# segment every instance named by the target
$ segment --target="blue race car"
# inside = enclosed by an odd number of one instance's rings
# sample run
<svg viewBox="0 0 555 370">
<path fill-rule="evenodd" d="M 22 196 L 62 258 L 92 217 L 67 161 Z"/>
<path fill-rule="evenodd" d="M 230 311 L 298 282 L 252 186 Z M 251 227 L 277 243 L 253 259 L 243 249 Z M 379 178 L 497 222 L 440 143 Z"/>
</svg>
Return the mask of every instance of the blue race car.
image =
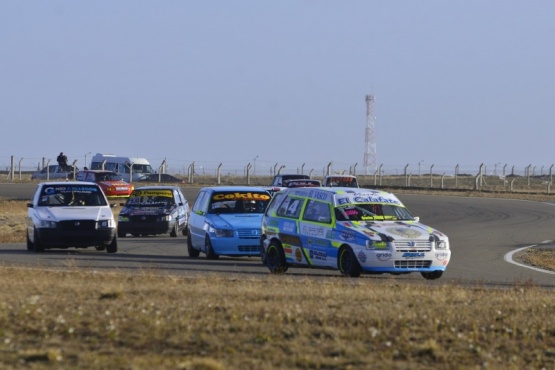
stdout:
<svg viewBox="0 0 555 370">
<path fill-rule="evenodd" d="M 201 189 L 194 204 L 190 215 L 187 233 L 187 244 L 189 257 L 198 257 L 201 252 L 205 253 L 208 259 L 217 259 L 220 255 L 235 256 L 260 256 L 260 241 L 262 216 L 271 198 L 271 194 L 262 188 L 246 186 L 218 186 L 214 187 L 206 187 Z"/>
</svg>

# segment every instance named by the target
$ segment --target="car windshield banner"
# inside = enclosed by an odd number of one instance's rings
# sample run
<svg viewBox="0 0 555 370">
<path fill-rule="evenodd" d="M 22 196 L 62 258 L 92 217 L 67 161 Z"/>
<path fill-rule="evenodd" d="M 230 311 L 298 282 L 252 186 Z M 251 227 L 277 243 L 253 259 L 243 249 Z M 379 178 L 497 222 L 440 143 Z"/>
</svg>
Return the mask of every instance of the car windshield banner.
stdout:
<svg viewBox="0 0 555 370">
<path fill-rule="evenodd" d="M 173 194 L 171 190 L 135 190 L 132 194 L 132 196 L 139 197 L 143 196 L 147 196 L 152 197 L 152 196 L 165 197 L 173 197 Z"/>
</svg>

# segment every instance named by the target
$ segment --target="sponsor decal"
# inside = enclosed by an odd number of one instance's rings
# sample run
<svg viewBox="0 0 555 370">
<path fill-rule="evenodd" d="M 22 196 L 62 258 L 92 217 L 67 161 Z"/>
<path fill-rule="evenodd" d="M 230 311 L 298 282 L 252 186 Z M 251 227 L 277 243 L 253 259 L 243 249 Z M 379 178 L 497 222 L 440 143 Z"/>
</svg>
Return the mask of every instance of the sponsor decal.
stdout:
<svg viewBox="0 0 555 370">
<path fill-rule="evenodd" d="M 355 239 L 355 237 L 356 233 L 354 231 L 350 230 L 342 230 L 339 236 L 339 239 L 346 241 L 350 241 Z"/>
<path fill-rule="evenodd" d="M 374 237 L 376 234 L 376 233 L 370 230 L 362 230 L 362 232 L 366 235 L 370 237 Z"/>
<path fill-rule="evenodd" d="M 425 253 L 421 252 L 406 252 L 401 256 L 404 258 L 421 258 L 425 257 Z"/>
<path fill-rule="evenodd" d="M 309 253 L 309 255 L 312 261 L 313 260 L 326 261 L 327 259 L 327 253 L 323 251 L 315 250 L 310 250 Z"/>
<path fill-rule="evenodd" d="M 321 191 L 317 190 L 310 190 L 308 193 L 308 197 L 313 198 L 319 200 L 327 200 L 330 195 L 326 192 Z"/>
<path fill-rule="evenodd" d="M 284 222 L 282 226 L 282 228 L 283 232 L 294 233 L 296 229 L 296 224 L 292 222 Z"/>
<path fill-rule="evenodd" d="M 318 237 L 322 238 L 326 236 L 325 229 L 322 227 L 305 224 L 303 224 L 301 229 L 301 233 L 308 236 Z"/>
<path fill-rule="evenodd" d="M 401 236 L 405 238 L 416 238 L 422 235 L 422 234 L 419 230 L 413 229 L 406 227 L 392 227 L 384 229 L 387 230 L 385 231 L 392 234 Z"/>
<path fill-rule="evenodd" d="M 274 227 L 278 227 L 279 225 L 279 221 L 274 219 L 270 219 L 268 222 L 268 226 Z"/>
<path fill-rule="evenodd" d="M 233 193 L 218 193 L 213 195 L 212 199 L 217 201 L 226 200 L 268 200 L 272 197 L 265 193 L 256 193 L 248 192 L 244 193 L 238 192 Z"/>
<path fill-rule="evenodd" d="M 284 247 L 284 253 L 287 254 L 292 254 L 292 248 L 288 247 Z"/>
<path fill-rule="evenodd" d="M 169 197 L 173 197 L 172 191 L 170 190 L 135 190 L 132 194 L 132 195 L 137 197 L 144 196 L 154 196 Z"/>
<path fill-rule="evenodd" d="M 300 249 L 301 248 L 296 248 L 295 251 L 295 258 L 297 262 L 301 262 L 302 260 L 302 253 Z"/>
<path fill-rule="evenodd" d="M 300 246 L 301 244 L 300 238 L 298 236 L 294 236 L 285 234 L 280 234 L 280 240 L 284 243 L 286 244 Z"/>
<path fill-rule="evenodd" d="M 373 203 L 392 204 L 401 205 L 401 202 L 395 199 L 391 198 L 384 197 L 379 195 L 371 195 L 369 196 L 357 196 L 353 197 L 353 202 L 356 203 Z"/>
<path fill-rule="evenodd" d="M 362 251 L 360 251 L 357 256 L 358 256 L 358 259 L 363 263 L 365 263 L 367 258 L 366 254 Z"/>
<path fill-rule="evenodd" d="M 447 252 L 439 252 L 435 254 L 436 259 L 442 261 L 447 259 L 449 255 Z"/>
<path fill-rule="evenodd" d="M 377 253 L 376 256 L 378 260 L 383 261 L 387 261 L 391 259 L 392 258 L 392 254 L 388 252 L 385 252 L 381 253 Z"/>
</svg>

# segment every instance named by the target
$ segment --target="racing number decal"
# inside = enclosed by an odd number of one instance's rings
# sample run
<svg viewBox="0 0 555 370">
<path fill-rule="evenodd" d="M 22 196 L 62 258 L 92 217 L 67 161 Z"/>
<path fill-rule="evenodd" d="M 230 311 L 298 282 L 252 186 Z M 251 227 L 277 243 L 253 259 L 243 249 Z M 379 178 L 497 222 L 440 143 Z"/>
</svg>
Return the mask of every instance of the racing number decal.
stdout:
<svg viewBox="0 0 555 370">
<path fill-rule="evenodd" d="M 299 199 L 296 199 L 292 200 L 287 209 L 286 215 L 289 216 L 294 216 L 297 214 L 297 210 L 299 206 L 300 202 L 301 203 Z"/>
</svg>

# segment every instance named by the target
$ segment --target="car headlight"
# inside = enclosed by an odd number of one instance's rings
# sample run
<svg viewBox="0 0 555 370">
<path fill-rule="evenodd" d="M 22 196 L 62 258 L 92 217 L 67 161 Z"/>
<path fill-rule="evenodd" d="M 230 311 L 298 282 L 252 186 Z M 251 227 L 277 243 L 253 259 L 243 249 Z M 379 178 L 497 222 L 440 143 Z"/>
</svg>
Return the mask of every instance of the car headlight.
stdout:
<svg viewBox="0 0 555 370">
<path fill-rule="evenodd" d="M 211 233 L 212 233 L 217 237 L 232 237 L 235 235 L 234 234 L 233 230 L 225 229 L 218 229 L 211 226 L 210 226 L 208 231 Z"/>
<path fill-rule="evenodd" d="M 57 222 L 53 221 L 43 220 L 39 220 L 38 225 L 39 228 L 56 228 L 57 226 Z"/>
<path fill-rule="evenodd" d="M 387 242 L 381 240 L 379 241 L 370 240 L 366 240 L 366 249 L 378 249 L 382 250 L 390 248 L 389 247 Z"/>
<path fill-rule="evenodd" d="M 98 228 L 113 228 L 115 227 L 113 219 L 107 219 L 109 220 L 104 220 L 98 221 Z"/>
<path fill-rule="evenodd" d="M 173 218 L 172 215 L 166 215 L 161 217 L 161 221 L 172 221 Z"/>
</svg>

